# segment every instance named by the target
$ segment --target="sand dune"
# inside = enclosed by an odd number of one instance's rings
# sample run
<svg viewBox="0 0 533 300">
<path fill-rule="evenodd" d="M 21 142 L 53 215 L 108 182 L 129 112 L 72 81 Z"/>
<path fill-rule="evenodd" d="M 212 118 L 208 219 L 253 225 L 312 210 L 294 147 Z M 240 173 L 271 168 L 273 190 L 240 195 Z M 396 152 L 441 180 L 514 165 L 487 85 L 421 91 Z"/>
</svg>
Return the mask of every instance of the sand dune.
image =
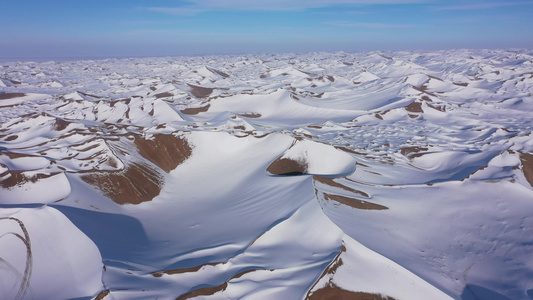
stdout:
<svg viewBox="0 0 533 300">
<path fill-rule="evenodd" d="M 530 255 L 533 251 L 533 142 L 532 53 L 527 50 L 452 50 L 392 52 L 269 54 L 224 56 L 117 59 L 45 63 L 6 62 L 0 78 L 0 297 L 11 299 L 398 299 L 530 299 L 533 292 L 533 270 Z"/>
</svg>

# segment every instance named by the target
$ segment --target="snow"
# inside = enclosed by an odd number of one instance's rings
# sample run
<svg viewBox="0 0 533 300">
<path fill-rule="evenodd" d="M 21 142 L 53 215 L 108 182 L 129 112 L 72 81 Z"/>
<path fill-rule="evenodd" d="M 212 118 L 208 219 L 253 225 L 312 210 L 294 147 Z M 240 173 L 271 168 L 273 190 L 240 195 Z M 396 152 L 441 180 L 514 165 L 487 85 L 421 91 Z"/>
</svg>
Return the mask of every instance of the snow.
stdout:
<svg viewBox="0 0 533 300">
<path fill-rule="evenodd" d="M 169 299 L 196 294 L 196 299 L 308 299 L 334 287 L 349 293 L 361 292 L 401 299 L 530 299 L 533 292 L 532 238 L 533 160 L 533 82 L 531 53 L 525 50 L 448 50 L 391 52 L 270 54 L 219 56 L 115 59 L 44 63 L 7 61 L 0 74 L 0 298 L 33 299 L 107 298 L 112 299 Z"/>
<path fill-rule="evenodd" d="M 63 299 L 92 296 L 103 288 L 101 278 L 103 267 L 100 254 L 94 243 L 69 221 L 62 213 L 51 207 L 44 206 L 32 208 L 3 208 L 0 215 L 2 243 L 0 250 L 2 258 L 6 260 L 6 268 L 2 267 L 2 288 L 1 292 L 4 299 L 33 299 L 37 298 L 50 299 Z M 19 239 L 13 237 L 20 235 Z"/>
</svg>

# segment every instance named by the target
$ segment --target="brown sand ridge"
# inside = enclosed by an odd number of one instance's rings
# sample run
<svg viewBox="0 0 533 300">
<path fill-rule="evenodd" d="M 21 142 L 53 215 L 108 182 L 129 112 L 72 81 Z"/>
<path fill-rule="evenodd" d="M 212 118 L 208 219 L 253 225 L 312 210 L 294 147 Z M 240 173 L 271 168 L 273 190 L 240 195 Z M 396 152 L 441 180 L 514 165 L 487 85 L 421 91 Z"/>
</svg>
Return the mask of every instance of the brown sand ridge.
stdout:
<svg viewBox="0 0 533 300">
<path fill-rule="evenodd" d="M 386 210 L 389 208 L 385 206 L 384 206 L 374 203 L 361 200 L 354 198 L 338 195 L 323 193 L 326 200 L 335 201 L 349 206 L 357 209 L 368 210 Z"/>
<path fill-rule="evenodd" d="M 290 159 L 279 157 L 275 160 L 268 166 L 267 171 L 271 174 L 276 175 L 291 176 L 302 175 L 307 173 L 307 163 L 304 161 L 298 161 Z"/>
<path fill-rule="evenodd" d="M 124 171 L 116 172 L 97 172 L 81 176 L 82 180 L 97 187 L 103 194 L 118 204 L 139 204 L 143 202 L 150 201 L 160 193 L 162 183 L 162 179 L 158 173 L 148 166 L 137 163 L 131 163 Z"/>
<path fill-rule="evenodd" d="M 339 267 L 343 265 L 343 261 L 340 257 L 341 254 L 346 251 L 346 247 L 342 244 L 341 250 L 327 267 L 323 272 L 321 275 L 315 282 L 308 291 L 308 292 L 305 299 L 307 300 L 312 299 L 311 297 L 316 292 L 311 292 L 319 281 L 323 278 L 329 275 L 330 276 L 334 275 Z M 332 277 L 331 279 L 331 276 L 328 282 L 328 285 L 331 284 Z"/>
<path fill-rule="evenodd" d="M 187 85 L 191 88 L 191 94 L 197 98 L 206 98 L 212 93 L 214 89 L 212 88 L 207 88 L 190 84 Z"/>
<path fill-rule="evenodd" d="M 169 134 L 156 134 L 150 139 L 146 139 L 138 137 L 135 138 L 134 142 L 138 149 L 140 155 L 147 159 L 162 169 L 166 172 L 169 172 L 174 169 L 192 154 L 192 150 L 186 139 Z"/>
<path fill-rule="evenodd" d="M 343 245 L 339 253 L 328 266 L 310 289 L 305 298 L 305 300 L 395 300 L 395 299 L 387 296 L 383 296 L 379 294 L 375 294 L 360 292 L 356 292 L 345 290 L 337 286 L 332 282 L 332 278 L 330 278 L 328 284 L 322 288 L 312 292 L 311 291 L 320 280 L 325 277 L 334 275 L 339 267 L 343 265 L 343 261 L 340 257 L 346 250 L 345 246 Z"/>
<path fill-rule="evenodd" d="M 520 158 L 522 166 L 522 170 L 524 174 L 524 175 L 531 186 L 533 187 L 533 155 L 528 153 L 520 153 Z"/>
</svg>

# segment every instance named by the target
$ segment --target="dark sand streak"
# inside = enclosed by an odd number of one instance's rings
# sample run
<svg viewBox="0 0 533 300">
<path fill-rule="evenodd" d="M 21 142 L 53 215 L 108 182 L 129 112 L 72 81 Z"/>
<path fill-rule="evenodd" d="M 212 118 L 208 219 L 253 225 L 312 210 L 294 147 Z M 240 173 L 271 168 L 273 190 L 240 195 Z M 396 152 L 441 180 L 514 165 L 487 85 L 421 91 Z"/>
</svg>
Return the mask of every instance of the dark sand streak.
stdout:
<svg viewBox="0 0 533 300">
<path fill-rule="evenodd" d="M 345 290 L 335 285 L 334 283 L 330 283 L 325 287 L 321 289 L 314 292 L 310 297 L 306 298 L 306 300 L 396 300 L 393 298 L 388 296 L 384 296 L 379 294 L 374 294 L 362 292 L 356 292 Z"/>
<path fill-rule="evenodd" d="M 188 273 L 196 272 L 206 266 L 215 266 L 221 263 L 208 263 L 206 264 L 205 264 L 193 267 L 177 269 L 168 270 L 151 273 L 152 276 L 157 277 L 162 277 L 163 274 L 170 275 Z"/>
<path fill-rule="evenodd" d="M 6 100 L 16 98 L 23 97 L 27 95 L 24 93 L 0 93 L 0 100 Z"/>
<path fill-rule="evenodd" d="M 264 270 L 262 269 L 250 269 L 240 272 L 229 279 L 224 283 L 221 285 L 213 287 L 206 287 L 193 290 L 176 298 L 176 300 L 184 300 L 195 297 L 200 296 L 207 296 L 212 295 L 216 293 L 224 291 L 227 289 L 228 283 L 230 281 L 233 279 L 239 278 L 248 273 L 258 270 Z"/>
<path fill-rule="evenodd" d="M 524 174 L 524 175 L 531 186 L 533 187 L 533 155 L 528 153 L 520 153 L 520 158 L 522 166 L 522 170 Z"/>
<path fill-rule="evenodd" d="M 207 88 L 199 86 L 188 84 L 188 85 L 191 89 L 191 94 L 197 98 L 207 98 L 212 93 L 214 89 L 212 88 Z"/>
<path fill-rule="evenodd" d="M 339 195 L 335 195 L 324 193 L 323 192 L 325 200 L 335 201 L 349 206 L 357 209 L 368 210 L 387 210 L 388 208 L 384 206 L 370 202 L 365 201 L 354 198 Z"/>
<path fill-rule="evenodd" d="M 323 278 L 327 276 L 332 276 L 336 273 L 337 269 L 343 265 L 343 260 L 339 257 L 347 250 L 343 244 L 341 250 L 323 272 L 320 277 L 316 280 L 314 285 L 310 288 L 304 300 L 395 300 L 395 299 L 387 296 L 383 296 L 379 294 L 374 294 L 362 292 L 356 292 L 345 290 L 337 286 L 332 281 L 331 277 L 326 286 L 313 292 L 311 292 L 318 282 Z"/>
<path fill-rule="evenodd" d="M 317 176 L 313 176 L 314 180 L 327 185 L 333 187 L 339 188 L 343 190 L 357 194 L 364 197 L 368 198 L 370 197 L 367 193 L 357 190 L 351 188 L 341 184 L 335 181 L 334 178 L 330 178 Z"/>
<path fill-rule="evenodd" d="M 210 108 L 210 104 L 207 104 L 206 106 L 194 108 L 190 108 L 182 109 L 181 112 L 188 115 L 196 115 L 202 112 L 206 112 Z"/>
</svg>

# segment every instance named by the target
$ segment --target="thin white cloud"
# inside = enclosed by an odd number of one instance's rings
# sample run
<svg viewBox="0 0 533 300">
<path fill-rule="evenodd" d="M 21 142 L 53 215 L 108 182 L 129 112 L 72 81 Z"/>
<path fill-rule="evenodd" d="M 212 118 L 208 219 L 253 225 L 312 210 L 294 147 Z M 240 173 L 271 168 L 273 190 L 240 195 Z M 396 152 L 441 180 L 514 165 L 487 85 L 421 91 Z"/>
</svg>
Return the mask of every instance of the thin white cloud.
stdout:
<svg viewBox="0 0 533 300">
<path fill-rule="evenodd" d="M 412 25 L 406 24 L 402 24 L 380 23 L 376 23 L 358 22 L 339 21 L 335 22 L 327 22 L 323 24 L 334 26 L 344 27 L 357 28 L 379 28 L 383 29 L 392 28 L 406 28 L 415 27 Z"/>
<path fill-rule="evenodd" d="M 146 10 L 156 12 L 174 15 L 193 15 L 198 13 L 203 12 L 203 10 L 198 8 L 190 7 L 147 7 Z"/>
<path fill-rule="evenodd" d="M 480 10 L 497 8 L 513 6 L 533 5 L 533 1 L 507 1 L 505 2 L 501 1 L 499 2 L 493 2 L 479 3 L 463 5 L 441 6 L 437 6 L 433 8 L 436 10 Z"/>
<path fill-rule="evenodd" d="M 328 7 L 338 5 L 374 5 L 397 4 L 431 3 L 438 0 L 293 0 L 289 1 L 285 0 L 268 0 L 270 1 L 261 0 L 191 0 L 188 5 L 177 7 L 150 7 L 144 8 L 150 11 L 178 15 L 194 14 L 210 10 L 257 10 L 276 11 L 299 10 Z"/>
<path fill-rule="evenodd" d="M 318 8 L 346 4 L 405 4 L 416 3 L 433 2 L 430 0 L 294 0 L 290 1 L 282 0 L 272 0 L 268 1 L 260 0 L 227 0 L 223 1 L 217 0 L 194 0 L 195 4 L 202 7 L 218 9 L 257 10 L 300 10 L 312 8 Z"/>
</svg>

